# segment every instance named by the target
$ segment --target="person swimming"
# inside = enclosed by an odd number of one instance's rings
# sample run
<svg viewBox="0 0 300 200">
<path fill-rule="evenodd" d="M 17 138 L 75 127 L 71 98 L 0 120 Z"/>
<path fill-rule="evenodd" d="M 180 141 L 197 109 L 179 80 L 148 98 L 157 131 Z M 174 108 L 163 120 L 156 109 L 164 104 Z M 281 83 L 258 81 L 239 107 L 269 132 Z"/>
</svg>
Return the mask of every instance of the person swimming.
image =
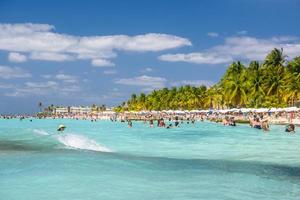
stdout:
<svg viewBox="0 0 300 200">
<path fill-rule="evenodd" d="M 285 132 L 294 133 L 295 133 L 295 125 L 294 124 L 290 124 L 286 126 Z"/>
<path fill-rule="evenodd" d="M 195 122 L 195 118 L 193 117 L 191 121 L 193 125 Z"/>
<path fill-rule="evenodd" d="M 173 124 L 171 123 L 165 128 L 169 129 L 173 127 Z"/>
<path fill-rule="evenodd" d="M 236 122 L 234 118 L 235 117 L 231 117 L 229 121 L 229 125 L 232 126 L 236 126 Z"/>
<path fill-rule="evenodd" d="M 63 132 L 65 130 L 66 126 L 62 124 L 60 126 L 59 124 L 57 131 L 59 132 Z"/>
</svg>

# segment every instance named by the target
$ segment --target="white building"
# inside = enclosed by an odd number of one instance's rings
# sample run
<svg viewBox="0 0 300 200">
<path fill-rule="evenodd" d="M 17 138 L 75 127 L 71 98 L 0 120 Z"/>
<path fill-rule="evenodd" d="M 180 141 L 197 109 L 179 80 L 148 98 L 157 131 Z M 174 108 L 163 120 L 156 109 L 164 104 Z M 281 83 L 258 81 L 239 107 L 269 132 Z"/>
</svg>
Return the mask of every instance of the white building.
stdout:
<svg viewBox="0 0 300 200">
<path fill-rule="evenodd" d="M 87 107 L 81 106 L 70 106 L 66 107 L 57 107 L 53 109 L 52 113 L 55 114 L 73 114 L 71 115 L 78 114 L 96 114 L 101 111 L 93 111 L 92 107 L 85 106 Z M 112 108 L 109 108 L 105 110 L 111 112 L 113 111 Z M 101 112 L 103 112 L 102 110 Z"/>
<path fill-rule="evenodd" d="M 71 107 L 70 108 L 70 113 L 73 114 L 90 114 L 92 112 L 92 108 L 90 107 L 79 107 L 73 106 Z"/>
<path fill-rule="evenodd" d="M 58 107 L 54 109 L 53 112 L 55 114 L 68 114 L 69 112 L 67 107 Z"/>
</svg>

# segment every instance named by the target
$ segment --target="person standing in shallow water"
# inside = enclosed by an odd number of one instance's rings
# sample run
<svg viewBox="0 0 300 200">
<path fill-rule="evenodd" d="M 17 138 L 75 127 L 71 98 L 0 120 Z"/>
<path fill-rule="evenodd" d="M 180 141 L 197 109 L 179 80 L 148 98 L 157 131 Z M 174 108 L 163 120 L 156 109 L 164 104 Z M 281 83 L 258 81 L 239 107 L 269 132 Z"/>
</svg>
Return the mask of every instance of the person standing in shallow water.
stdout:
<svg viewBox="0 0 300 200">
<path fill-rule="evenodd" d="M 128 127 L 131 128 L 132 128 L 132 121 L 130 120 L 128 120 Z"/>
<path fill-rule="evenodd" d="M 261 122 L 261 126 L 264 131 L 269 131 L 270 130 L 269 127 L 269 118 L 267 114 L 264 114 L 262 117 Z"/>
<path fill-rule="evenodd" d="M 163 118 L 162 117 L 159 121 L 158 127 L 165 127 L 165 123 Z"/>
<path fill-rule="evenodd" d="M 154 124 L 153 119 L 150 119 L 149 124 L 150 124 L 150 128 L 153 128 Z"/>
<path fill-rule="evenodd" d="M 175 127 L 178 127 L 179 124 L 178 117 L 177 115 L 175 118 Z"/>
</svg>

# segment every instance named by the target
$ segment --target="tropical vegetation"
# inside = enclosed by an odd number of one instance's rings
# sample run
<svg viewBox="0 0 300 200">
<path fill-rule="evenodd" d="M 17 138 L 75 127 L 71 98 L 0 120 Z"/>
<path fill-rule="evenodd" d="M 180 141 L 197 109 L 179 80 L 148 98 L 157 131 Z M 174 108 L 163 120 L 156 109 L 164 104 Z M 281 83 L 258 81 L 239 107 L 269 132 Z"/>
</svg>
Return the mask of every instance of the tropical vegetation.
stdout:
<svg viewBox="0 0 300 200">
<path fill-rule="evenodd" d="M 263 62 L 253 61 L 246 65 L 239 61 L 234 62 L 229 65 L 224 75 L 218 83 L 210 87 L 202 85 L 197 87 L 188 85 L 178 87 L 166 88 L 155 90 L 148 94 L 142 93 L 138 95 L 132 94 L 130 99 L 114 109 L 117 111 L 123 111 L 130 110 L 134 111 L 149 110 L 160 110 L 179 109 L 183 110 L 204 109 L 211 109 L 209 108 L 219 109 L 249 107 L 282 107 L 299 105 L 300 99 L 300 56 L 288 61 L 283 53 L 283 50 L 274 48 L 266 57 Z"/>
</svg>

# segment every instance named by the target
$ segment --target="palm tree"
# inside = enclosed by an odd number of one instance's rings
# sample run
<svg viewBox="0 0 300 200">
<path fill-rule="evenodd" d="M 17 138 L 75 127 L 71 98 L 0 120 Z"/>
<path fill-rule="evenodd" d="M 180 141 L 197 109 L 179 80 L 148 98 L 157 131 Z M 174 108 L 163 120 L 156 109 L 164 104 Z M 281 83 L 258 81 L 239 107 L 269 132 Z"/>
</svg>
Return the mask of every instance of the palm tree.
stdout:
<svg viewBox="0 0 300 200">
<path fill-rule="evenodd" d="M 42 111 L 42 106 L 43 106 L 42 102 L 38 102 L 38 106 L 41 113 Z"/>
<path fill-rule="evenodd" d="M 153 91 L 146 96 L 143 92 L 138 98 L 134 93 L 126 104 L 124 103 L 117 109 L 126 110 L 138 110 L 145 109 L 152 110 L 175 109 L 223 108 L 244 106 L 257 107 L 269 107 L 273 106 L 277 107 L 286 106 L 287 104 L 294 105 L 300 101 L 300 56 L 287 63 L 282 49 L 273 49 L 266 57 L 262 64 L 256 61 L 251 62 L 247 68 L 240 61 L 234 62 L 230 65 L 221 79 L 218 83 L 208 89 L 204 86 L 197 87 L 193 87 L 189 85 L 170 88 L 172 89 L 165 88 Z"/>
<path fill-rule="evenodd" d="M 246 72 L 243 72 L 240 76 L 232 78 L 227 81 L 225 81 L 225 85 L 226 85 L 225 91 L 229 98 L 229 103 L 231 103 L 231 105 L 235 107 L 244 106 L 247 102 L 247 97 L 246 92 L 247 86 L 247 82 L 244 73 Z"/>
<path fill-rule="evenodd" d="M 230 65 L 225 74 L 221 82 L 221 86 L 224 88 L 225 92 L 225 97 L 230 106 L 236 107 L 237 106 L 245 105 L 247 101 L 247 97 L 246 92 L 247 86 L 245 66 L 242 63 L 238 61 L 239 62 L 234 62 Z"/>
<path fill-rule="evenodd" d="M 263 64 L 264 66 L 272 68 L 277 67 L 283 67 L 284 65 L 286 56 L 284 55 L 283 54 L 283 49 L 279 49 L 275 48 L 267 55 Z"/>
<path fill-rule="evenodd" d="M 282 103 L 282 96 L 285 85 L 285 80 L 284 82 L 285 74 L 285 69 L 284 65 L 285 61 L 285 55 L 284 57 L 282 48 L 281 50 L 275 48 L 274 50 L 273 50 L 267 55 L 265 60 L 263 64 L 263 69 L 264 73 L 263 77 L 265 81 L 264 84 L 265 92 L 268 96 L 269 99 L 272 99 L 273 103 L 270 104 L 274 105 L 274 106 Z M 273 94 L 276 98 L 272 98 Z"/>
<path fill-rule="evenodd" d="M 247 75 L 249 83 L 249 85 L 251 85 L 248 97 L 249 103 L 251 107 L 253 106 L 256 108 L 260 106 L 263 100 L 264 95 L 265 95 L 263 87 L 263 76 L 262 71 L 260 65 L 257 61 L 254 61 L 250 63 L 248 68 L 247 71 Z"/>
<path fill-rule="evenodd" d="M 293 107 L 300 99 L 300 57 L 296 57 L 296 58 L 288 63 L 287 68 L 286 78 L 285 82 L 287 83 L 286 86 L 285 95 L 284 97 L 288 104 L 289 102 Z"/>
</svg>

